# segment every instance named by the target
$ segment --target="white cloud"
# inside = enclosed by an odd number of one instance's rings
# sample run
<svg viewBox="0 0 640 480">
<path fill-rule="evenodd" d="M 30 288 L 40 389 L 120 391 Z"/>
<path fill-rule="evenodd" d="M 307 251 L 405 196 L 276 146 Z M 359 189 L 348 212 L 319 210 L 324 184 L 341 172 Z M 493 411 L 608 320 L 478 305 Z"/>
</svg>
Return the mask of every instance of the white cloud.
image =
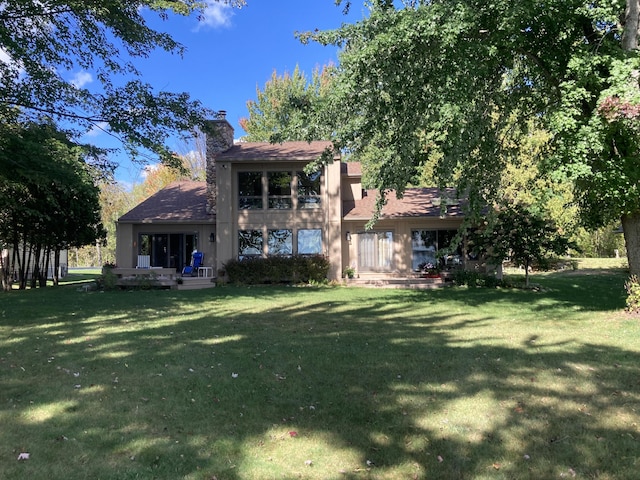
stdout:
<svg viewBox="0 0 640 480">
<path fill-rule="evenodd" d="M 106 122 L 100 122 L 94 125 L 93 125 L 91 129 L 84 134 L 85 137 L 96 137 L 100 135 L 106 131 L 110 125 Z"/>
<path fill-rule="evenodd" d="M 17 67 L 18 74 L 21 75 L 24 73 L 24 70 L 22 62 L 16 62 L 9 54 L 6 50 L 0 47 L 0 61 L 8 66 L 13 70 Z"/>
<path fill-rule="evenodd" d="M 234 14 L 232 6 L 213 0 L 206 0 L 206 4 L 200 21 L 196 30 L 207 27 L 212 28 L 228 26 L 231 24 L 231 18 Z"/>
<path fill-rule="evenodd" d="M 2 62 L 8 64 L 12 62 L 12 59 L 4 49 L 0 48 L 0 62 Z"/>
<path fill-rule="evenodd" d="M 144 166 L 141 171 L 140 174 L 142 178 L 147 178 L 149 174 L 156 170 L 160 167 L 160 164 L 150 164 Z"/>
<path fill-rule="evenodd" d="M 69 82 L 77 88 L 82 88 L 87 84 L 92 82 L 93 78 L 90 73 L 85 71 L 77 72 Z"/>
</svg>

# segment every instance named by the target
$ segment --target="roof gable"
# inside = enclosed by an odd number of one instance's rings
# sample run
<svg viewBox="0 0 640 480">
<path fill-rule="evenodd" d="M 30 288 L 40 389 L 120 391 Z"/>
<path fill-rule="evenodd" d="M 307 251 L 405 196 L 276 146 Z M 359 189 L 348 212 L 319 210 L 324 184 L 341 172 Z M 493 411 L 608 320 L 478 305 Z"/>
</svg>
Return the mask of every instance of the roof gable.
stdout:
<svg viewBox="0 0 640 480">
<path fill-rule="evenodd" d="M 118 222 L 125 223 L 176 222 L 210 222 L 216 217 L 206 213 L 206 182 L 180 181 L 170 184 L 135 207 L 118 219 Z"/>
<path fill-rule="evenodd" d="M 455 198 L 455 193 L 452 189 L 444 191 L 437 188 L 407 188 L 402 198 L 396 198 L 395 190 L 388 192 L 386 197 L 387 201 L 381 212 L 380 219 L 416 217 L 461 217 L 463 213 L 459 202 L 452 202 L 443 209 L 441 205 L 444 198 Z M 375 204 L 378 192 L 377 190 L 368 190 L 361 200 L 343 202 L 343 219 L 348 220 L 367 220 L 371 219 L 375 210 Z"/>
</svg>

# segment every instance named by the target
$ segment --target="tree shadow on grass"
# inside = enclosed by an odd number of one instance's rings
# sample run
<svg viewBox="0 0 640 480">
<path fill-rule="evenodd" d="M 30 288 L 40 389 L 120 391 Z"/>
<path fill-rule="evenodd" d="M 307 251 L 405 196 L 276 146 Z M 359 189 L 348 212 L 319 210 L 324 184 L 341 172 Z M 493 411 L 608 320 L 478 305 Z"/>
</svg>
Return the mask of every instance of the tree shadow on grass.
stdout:
<svg viewBox="0 0 640 480">
<path fill-rule="evenodd" d="M 566 315 L 565 307 L 570 307 L 579 312 L 586 311 L 609 311 L 620 310 L 625 307 L 626 292 L 623 285 L 627 278 L 623 270 L 608 274 L 601 273 L 597 270 L 586 273 L 563 272 L 545 273 L 532 275 L 532 284 L 538 287 L 534 289 L 502 288 L 498 289 L 455 287 L 434 292 L 435 296 L 440 299 L 458 301 L 465 305 L 479 306 L 490 304 L 497 305 L 504 303 L 515 305 L 522 304 L 533 305 L 537 312 L 547 314 L 550 319 L 554 317 L 553 312 L 557 311 Z"/>
<path fill-rule="evenodd" d="M 248 290 L 222 289 L 212 293 L 147 292 L 86 295 L 81 303 L 72 294 L 46 311 L 47 325 L 40 325 L 37 318 L 3 321 L 10 331 L 0 342 L 0 366 L 3 376 L 0 415 L 4 424 L 14 427 L 0 432 L 1 443 L 13 449 L 33 448 L 31 461 L 18 464 L 11 449 L 0 455 L 6 478 L 35 477 L 44 463 L 51 478 L 436 478 L 550 478 L 580 476 L 586 478 L 634 478 L 637 467 L 640 356 L 637 350 L 611 345 L 579 342 L 579 332 L 564 341 L 550 340 L 544 330 L 517 332 L 498 340 L 491 315 L 473 308 L 447 311 L 437 307 L 442 301 L 475 306 L 498 300 L 515 307 L 524 300 L 510 296 L 474 297 L 466 304 L 458 292 L 405 292 L 283 289 L 269 288 Z M 37 312 L 25 303 L 15 312 Z M 568 296 L 556 308 L 571 302 Z"/>
</svg>

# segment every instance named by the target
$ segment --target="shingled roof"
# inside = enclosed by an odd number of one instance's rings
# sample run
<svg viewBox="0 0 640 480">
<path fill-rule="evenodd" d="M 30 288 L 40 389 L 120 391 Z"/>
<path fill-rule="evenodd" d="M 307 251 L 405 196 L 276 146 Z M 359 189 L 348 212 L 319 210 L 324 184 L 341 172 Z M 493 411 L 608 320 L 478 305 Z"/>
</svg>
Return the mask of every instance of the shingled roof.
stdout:
<svg viewBox="0 0 640 480">
<path fill-rule="evenodd" d="M 387 219 L 413 217 L 461 217 L 463 213 L 460 204 L 454 200 L 447 201 L 446 198 L 453 198 L 453 191 L 444 192 L 437 188 L 408 188 L 405 192 L 403 198 L 397 199 L 394 190 L 387 194 L 387 202 L 381 211 L 380 219 Z M 377 190 L 368 190 L 361 200 L 343 202 L 343 220 L 370 220 L 375 210 L 375 203 L 377 195 Z M 441 206 L 443 200 L 448 204 L 443 210 Z"/>
<path fill-rule="evenodd" d="M 341 174 L 343 175 L 355 177 L 362 177 L 362 168 L 360 162 L 341 162 Z"/>
<path fill-rule="evenodd" d="M 174 182 L 147 199 L 119 218 L 118 222 L 125 223 L 179 223 L 212 222 L 215 216 L 206 213 L 206 182 L 180 181 Z"/>
<path fill-rule="evenodd" d="M 265 142 L 253 142 L 237 143 L 227 150 L 216 155 L 215 157 L 217 161 L 252 161 L 271 160 L 294 161 L 311 161 L 317 159 L 326 149 L 331 147 L 333 143 L 326 141 L 316 141 L 310 142 L 299 141 L 295 142 L 287 142 L 280 144 L 273 144 Z"/>
</svg>

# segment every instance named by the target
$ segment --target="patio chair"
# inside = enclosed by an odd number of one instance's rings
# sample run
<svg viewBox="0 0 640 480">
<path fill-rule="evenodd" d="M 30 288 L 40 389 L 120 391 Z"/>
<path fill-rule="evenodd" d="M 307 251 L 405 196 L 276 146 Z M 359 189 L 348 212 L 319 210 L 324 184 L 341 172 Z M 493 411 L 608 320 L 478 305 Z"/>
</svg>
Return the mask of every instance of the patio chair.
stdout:
<svg viewBox="0 0 640 480">
<path fill-rule="evenodd" d="M 187 275 L 196 276 L 198 273 L 198 269 L 202 264 L 204 253 L 195 251 L 192 254 L 191 263 L 189 266 L 185 266 L 182 271 L 182 275 Z"/>
<path fill-rule="evenodd" d="M 138 255 L 137 265 L 136 268 L 150 268 L 150 255 Z"/>
</svg>

